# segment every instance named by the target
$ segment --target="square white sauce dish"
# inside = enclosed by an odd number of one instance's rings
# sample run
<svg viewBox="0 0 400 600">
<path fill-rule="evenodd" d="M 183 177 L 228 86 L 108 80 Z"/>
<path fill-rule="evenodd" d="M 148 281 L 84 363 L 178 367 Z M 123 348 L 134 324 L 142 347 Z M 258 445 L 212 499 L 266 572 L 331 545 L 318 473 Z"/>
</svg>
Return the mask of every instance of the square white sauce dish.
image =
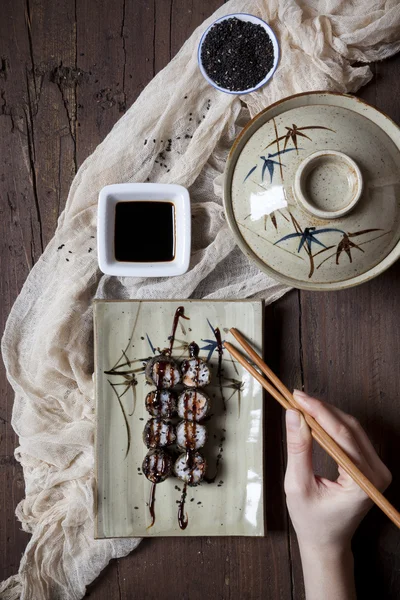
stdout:
<svg viewBox="0 0 400 600">
<path fill-rule="evenodd" d="M 188 270 L 190 258 L 191 236 L 191 222 L 190 199 L 187 189 L 180 185 L 151 183 L 125 183 L 106 186 L 100 190 L 98 208 L 98 260 L 100 270 L 105 274 L 121 276 L 153 277 L 174 276 L 183 274 Z"/>
</svg>

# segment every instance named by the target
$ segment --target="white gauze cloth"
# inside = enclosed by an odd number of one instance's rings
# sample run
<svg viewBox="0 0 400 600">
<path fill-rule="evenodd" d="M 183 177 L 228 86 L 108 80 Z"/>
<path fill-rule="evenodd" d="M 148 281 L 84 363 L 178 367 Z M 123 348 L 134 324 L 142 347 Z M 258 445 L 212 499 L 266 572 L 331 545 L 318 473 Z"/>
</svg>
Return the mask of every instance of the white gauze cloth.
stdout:
<svg viewBox="0 0 400 600">
<path fill-rule="evenodd" d="M 233 298 L 260 297 L 271 303 L 288 289 L 257 270 L 239 251 L 225 221 L 221 200 L 220 178 L 229 147 L 244 121 L 271 103 L 294 93 L 312 90 L 355 91 L 372 77 L 368 66 L 351 66 L 356 61 L 369 62 L 386 58 L 399 50 L 400 7 L 397 0 L 365 0 L 353 3 L 342 0 L 286 0 L 250 1 L 230 0 L 198 28 L 167 67 L 155 77 L 106 138 L 80 168 L 74 180 L 54 237 L 32 270 L 10 314 L 3 340 L 3 354 L 8 376 L 15 393 L 12 424 L 20 439 L 15 458 L 23 465 L 27 496 L 15 510 L 24 530 L 33 534 L 21 561 L 19 573 L 0 585 L 1 599 L 76 600 L 84 596 L 86 587 L 113 558 L 125 556 L 139 544 L 137 539 L 93 540 L 94 507 L 94 433 L 95 425 L 92 340 L 92 301 L 94 297 L 127 299 L 182 298 Z M 178 183 L 190 189 L 193 218 L 193 238 L 190 270 L 180 277 L 151 279 L 106 277 L 98 271 L 95 240 L 98 191 L 105 185 L 118 182 L 147 182 Z M 204 29 L 217 17 L 238 11 L 255 14 L 268 21 L 278 36 L 282 55 L 276 72 L 266 88 L 242 98 L 216 91 L 204 81 L 197 67 L 197 46 Z"/>
</svg>

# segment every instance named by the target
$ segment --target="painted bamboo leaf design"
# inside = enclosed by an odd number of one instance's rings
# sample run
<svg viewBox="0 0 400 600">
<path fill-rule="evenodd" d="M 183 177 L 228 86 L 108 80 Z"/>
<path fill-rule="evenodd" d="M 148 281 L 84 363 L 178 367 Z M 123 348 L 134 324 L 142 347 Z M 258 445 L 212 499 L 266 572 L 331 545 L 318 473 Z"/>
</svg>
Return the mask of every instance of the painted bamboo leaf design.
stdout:
<svg viewBox="0 0 400 600">
<path fill-rule="evenodd" d="M 308 135 L 303 132 L 306 130 L 327 130 L 336 133 L 335 131 L 327 127 L 318 125 L 313 125 L 301 127 L 297 127 L 297 124 L 292 124 L 292 127 L 284 127 L 288 131 L 284 135 L 276 137 L 266 148 L 267 148 L 274 144 L 279 144 L 280 141 L 284 140 L 284 150 L 285 150 L 290 139 L 294 145 L 294 149 L 298 152 L 298 137 L 302 137 L 307 139 L 311 141 L 311 139 Z"/>
</svg>

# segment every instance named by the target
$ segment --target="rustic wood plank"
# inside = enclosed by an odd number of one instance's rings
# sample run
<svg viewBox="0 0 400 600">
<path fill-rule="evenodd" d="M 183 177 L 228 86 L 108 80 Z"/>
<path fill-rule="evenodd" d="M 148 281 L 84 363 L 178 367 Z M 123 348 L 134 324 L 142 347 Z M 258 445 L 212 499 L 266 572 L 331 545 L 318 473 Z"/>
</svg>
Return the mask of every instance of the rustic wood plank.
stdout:
<svg viewBox="0 0 400 600">
<path fill-rule="evenodd" d="M 82 75 L 76 91 L 77 97 L 77 161 L 79 166 L 109 132 L 114 124 L 126 110 L 127 101 L 125 89 L 126 79 L 132 74 L 126 72 L 127 53 L 125 43 L 128 29 L 135 26 L 126 19 L 126 6 L 123 0 L 112 2 L 105 0 L 94 2 L 90 0 L 82 0 L 76 4 L 77 30 L 77 54 L 78 68 Z"/>
<path fill-rule="evenodd" d="M 0 142 L 1 146 L 0 159 L 0 261 L 1 267 L 0 290 L 0 326 L 2 332 L 11 307 L 31 268 L 42 252 L 41 237 L 41 226 L 33 187 L 32 164 L 30 159 L 29 112 L 27 81 L 29 75 L 30 51 L 23 3 L 17 3 L 7 0 L 2 7 L 3 15 L 0 21 Z M 2 549 L 0 563 L 0 579 L 5 578 L 17 572 L 21 555 L 29 538 L 22 530 L 15 517 L 15 507 L 25 494 L 21 467 L 14 460 L 14 450 L 18 442 L 11 426 L 11 416 L 13 401 L 13 393 L 6 380 L 4 366 L 1 360 L 0 377 L 0 544 Z"/>
<path fill-rule="evenodd" d="M 400 339 L 397 322 L 400 306 L 397 283 L 400 273 L 400 264 L 398 263 L 383 275 L 359 287 L 345 291 L 325 294 L 301 293 L 302 351 L 305 391 L 333 403 L 345 411 L 354 414 L 365 428 L 383 459 L 392 471 L 395 479 L 387 495 L 395 505 L 400 506 L 400 467 L 397 459 L 400 448 L 400 416 L 398 394 L 400 387 L 400 374 L 397 365 L 397 357 L 400 351 Z M 398 531 L 375 507 L 361 525 L 354 541 L 357 586 L 359 597 L 394 599 L 400 596 L 400 577 L 398 543 Z M 400 55 L 375 66 L 377 77 L 359 95 L 385 112 L 396 121 L 400 123 L 400 109 L 396 99 L 400 92 Z M 318 472 L 331 476 L 336 473 L 332 461 L 319 449 L 315 454 L 315 461 Z"/>
<path fill-rule="evenodd" d="M 294 531 L 287 513 L 286 502 L 283 488 L 286 465 L 286 451 L 284 413 L 273 398 L 267 398 L 267 414 L 272 413 L 271 418 L 267 420 L 266 443 L 266 455 L 267 469 L 274 469 L 273 476 L 266 479 L 266 493 L 267 511 L 272 511 L 274 504 L 281 515 L 276 524 L 277 534 L 274 543 L 275 549 L 280 549 L 279 568 L 279 578 L 286 581 L 286 566 L 290 568 L 290 588 L 284 597 L 299 600 L 304 597 L 304 588 L 301 573 L 301 565 Z M 289 389 L 301 388 L 303 380 L 301 357 L 300 291 L 294 290 L 266 310 L 265 345 L 265 358 L 267 363 Z M 281 422 L 282 427 L 278 428 L 278 414 Z"/>
<path fill-rule="evenodd" d="M 0 181 L 1 205 L 1 263 L 2 267 L 1 290 L 1 323 L 3 328 L 10 309 L 29 271 L 54 233 L 58 217 L 76 169 L 75 148 L 75 85 L 70 83 L 70 65 L 74 65 L 76 56 L 74 1 L 64 2 L 61 7 L 47 1 L 15 2 L 7 1 L 3 7 L 3 17 L 0 22 L 2 44 L 0 82 L 1 97 L 0 122 L 2 157 Z M 1 579 L 17 572 L 22 552 L 29 538 L 22 530 L 14 515 L 15 506 L 24 495 L 22 471 L 12 455 L 17 441 L 10 424 L 13 396 L 11 389 L 7 384 L 2 364 L 1 379 L 1 424 L 0 463 L 2 498 L 1 503 L 0 545 L 4 550 L 0 573 Z"/>
<path fill-rule="evenodd" d="M 76 100 L 75 96 L 78 74 L 76 70 L 76 39 L 75 6 L 74 0 L 67 0 L 60 4 L 48 2 L 27 0 L 25 13 L 30 51 L 30 61 L 27 80 L 29 109 L 30 160 L 34 167 L 34 176 L 33 185 L 41 226 L 43 246 L 45 247 L 53 236 L 59 214 L 63 207 L 67 191 L 76 171 Z"/>
</svg>

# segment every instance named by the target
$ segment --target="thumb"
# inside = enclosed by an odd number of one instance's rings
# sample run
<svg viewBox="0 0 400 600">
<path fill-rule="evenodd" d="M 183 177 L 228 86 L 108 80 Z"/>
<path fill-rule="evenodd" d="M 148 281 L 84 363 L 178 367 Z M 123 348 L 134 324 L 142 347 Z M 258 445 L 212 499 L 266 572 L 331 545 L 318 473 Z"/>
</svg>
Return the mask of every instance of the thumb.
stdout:
<svg viewBox="0 0 400 600">
<path fill-rule="evenodd" d="M 315 480 L 312 462 L 312 439 L 311 432 L 301 413 L 295 410 L 286 410 L 286 417 L 287 447 L 287 468 L 285 478 L 285 485 L 286 489 L 294 487 L 296 490 L 308 488 Z"/>
</svg>

